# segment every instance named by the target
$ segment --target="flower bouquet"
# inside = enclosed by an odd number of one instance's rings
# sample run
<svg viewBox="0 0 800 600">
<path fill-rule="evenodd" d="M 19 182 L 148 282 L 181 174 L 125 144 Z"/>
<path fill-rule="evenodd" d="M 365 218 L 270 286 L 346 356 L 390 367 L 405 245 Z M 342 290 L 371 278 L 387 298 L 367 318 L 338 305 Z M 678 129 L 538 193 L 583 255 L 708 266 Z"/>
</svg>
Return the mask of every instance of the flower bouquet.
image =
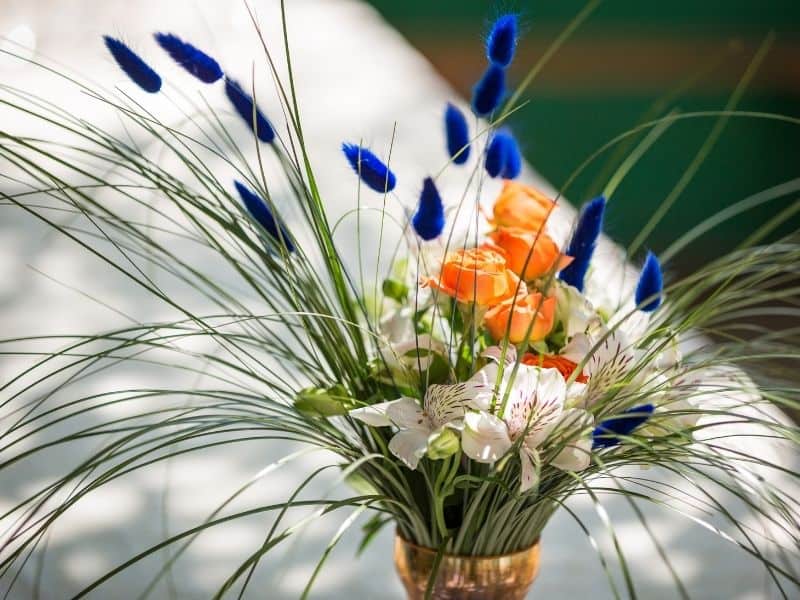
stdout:
<svg viewBox="0 0 800 600">
<path fill-rule="evenodd" d="M 699 507 L 705 517 L 689 517 L 758 558 L 784 597 L 797 590 L 798 504 L 791 490 L 799 473 L 763 452 L 751 453 L 752 441 L 784 443 L 794 454 L 800 432 L 775 409 L 797 407 L 797 384 L 769 377 L 769 364 L 797 361 L 797 331 L 740 326 L 760 314 L 796 315 L 800 246 L 793 236 L 767 242 L 776 221 L 753 233 L 746 246 L 678 280 L 662 277 L 662 265 L 721 219 L 697 225 L 659 256 L 648 252 L 635 269 L 641 243 L 623 253 L 601 236 L 613 188 L 671 123 L 692 118 L 724 120 L 737 114 L 733 105 L 717 113 L 665 115 L 612 140 L 609 147 L 644 136 L 601 194 L 574 214 L 555 196 L 518 182 L 524 168 L 520 150 L 507 124 L 542 63 L 509 95 L 508 67 L 516 55 L 518 17 L 504 14 L 492 26 L 486 42 L 487 65 L 471 98 L 472 121 L 456 102 L 443 107 L 443 170 L 421 180 L 419 198 L 400 198 L 391 163 L 360 143 L 343 143 L 342 152 L 358 183 L 358 203 L 381 199 L 380 235 L 373 265 L 348 265 L 342 256 L 304 139 L 287 42 L 282 67 L 266 39 L 263 49 L 281 106 L 265 112 L 251 82 L 237 82 L 209 55 L 174 34 L 157 33 L 154 41 L 178 64 L 210 89 L 221 87 L 229 109 L 188 105 L 182 126 L 162 122 L 148 107 L 148 94 L 163 94 L 161 75 L 121 40 L 105 37 L 107 51 L 138 89 L 129 93 L 104 91 L 54 71 L 159 146 L 159 156 L 60 109 L 55 102 L 5 84 L 0 95 L 3 106 L 34 117 L 73 141 L 61 143 L 0 131 L 0 158 L 27 187 L 23 193 L 2 193 L 5 203 L 45 222 L 142 288 L 180 317 L 114 330 L 53 337 L 60 347 L 44 351 L 21 348 L 28 340 L 4 340 L 4 353 L 37 357 L 3 387 L 0 472 L 49 448 L 87 437 L 99 444 L 87 460 L 1 515 L 0 576 L 10 590 L 54 522 L 76 502 L 108 482 L 179 454 L 239 441 L 285 440 L 324 450 L 356 495 L 342 499 L 304 500 L 300 494 L 315 472 L 280 504 L 255 509 L 278 514 L 263 543 L 220 585 L 218 596 L 243 592 L 262 557 L 314 518 L 352 508 L 306 586 L 306 596 L 332 548 L 365 511 L 363 549 L 385 525 L 395 528 L 395 564 L 410 598 L 523 598 L 538 572 L 541 535 L 551 517 L 577 495 L 590 498 L 612 533 L 628 596 L 635 596 L 632 579 L 601 502 L 609 494 L 672 508 Z M 76 399 L 65 394 L 75 382 L 103 369 L 140 360 L 204 375 L 211 385 L 172 389 L 160 386 L 105 391 Z M 81 591 L 84 597 L 122 570 L 170 545 L 180 548 L 146 588 L 149 592 L 198 533 L 250 513 L 223 514 L 227 503 L 203 522 L 137 554 Z M 204 314 L 169 294 L 153 277 L 153 269 L 215 306 Z M 463 193 L 452 198 L 441 193 L 437 181 L 444 171 L 465 170 Z M 120 402 L 142 404 L 133 417 L 111 419 L 101 409 Z M 764 529 L 741 523 L 726 503 L 744 504 Z M 281 529 L 287 509 L 314 507 L 303 521 Z M 398 227 L 396 247 L 382 253 L 388 223 Z M 676 476 L 682 488 L 642 473 L 645 469 Z M 559 45 L 597 3 L 590 3 L 558 40 Z M 227 269 L 234 283 L 219 284 L 211 267 Z M 715 516 L 729 520 L 733 535 L 709 522 Z M 210 165 L 219 163 L 236 175 L 225 181 Z M 644 236 L 656 226 L 668 205 L 643 226 Z M 149 214 L 146 221 L 125 211 L 125 203 Z M 236 144 L 236 128 L 250 131 L 247 144 Z M 34 433 L 46 437 L 29 448 L 20 444 Z M 144 402 L 153 395 L 164 402 L 155 410 Z M 196 339 L 209 340 L 214 348 L 196 350 Z M 55 217 L 60 210 L 75 218 L 65 224 Z M 730 212 L 742 212 L 755 203 L 748 199 Z M 167 155 L 186 177 L 165 166 Z M 677 591 L 688 593 L 675 573 Z"/>
</svg>

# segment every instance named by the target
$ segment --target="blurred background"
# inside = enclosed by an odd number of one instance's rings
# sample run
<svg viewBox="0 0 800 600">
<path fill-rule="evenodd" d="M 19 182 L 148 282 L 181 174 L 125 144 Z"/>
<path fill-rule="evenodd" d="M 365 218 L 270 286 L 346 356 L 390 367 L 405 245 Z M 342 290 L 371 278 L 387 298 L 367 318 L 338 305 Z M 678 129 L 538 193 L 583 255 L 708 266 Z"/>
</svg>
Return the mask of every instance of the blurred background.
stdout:
<svg viewBox="0 0 800 600">
<path fill-rule="evenodd" d="M 800 2 L 788 0 L 741 0 L 722 2 L 617 0 L 603 3 L 546 66 L 526 95 L 529 104 L 512 117 L 511 125 L 522 142 L 526 158 L 555 188 L 561 188 L 580 163 L 603 144 L 641 122 L 666 114 L 673 108 L 683 112 L 722 110 L 761 43 L 771 30 L 776 35 L 774 43 L 739 104 L 737 109 L 800 116 Z M 490 22 L 499 9 L 519 11 L 525 32 L 513 70 L 512 80 L 517 84 L 569 21 L 587 4 L 579 0 L 492 3 L 457 0 L 369 0 L 437 69 L 465 98 L 484 65 L 481 43 Z M 800 163 L 800 138 L 794 125 L 758 119 L 731 119 L 716 146 L 647 243 L 654 252 L 662 251 L 677 235 L 736 201 L 796 177 Z M 714 125 L 714 119 L 688 119 L 673 125 L 625 179 L 615 195 L 606 221 L 609 234 L 623 244 L 629 243 L 686 170 Z M 707 233 L 690 251 L 678 256 L 670 268 L 686 274 L 696 268 L 695 255 L 712 258 L 736 246 L 759 225 L 796 200 L 787 198 L 753 210 Z M 613 170 L 625 156 L 611 151 L 595 162 L 564 194 L 576 205 L 601 192 Z M 800 222 L 796 214 L 782 231 L 797 228 Z"/>
<path fill-rule="evenodd" d="M 663 3 L 608 0 L 547 64 L 526 96 L 529 103 L 511 120 L 529 162 L 543 177 L 526 171 L 525 183 L 561 188 L 575 168 L 602 144 L 639 123 L 676 107 L 683 112 L 722 109 L 767 32 L 775 31 L 776 40 L 738 108 L 800 117 L 800 5 L 786 1 L 717 2 L 680 0 Z M 482 39 L 496 10 L 519 10 L 526 30 L 512 77 L 518 82 L 586 2 L 571 0 L 544 0 L 496 3 L 456 0 L 291 0 L 294 60 L 304 100 L 304 116 L 322 187 L 330 192 L 328 209 L 339 215 L 355 203 L 352 174 L 338 153 L 341 140 L 364 140 L 385 155 L 397 118 L 399 139 L 391 160 L 403 177 L 401 197 L 415 197 L 421 177 L 442 161 L 441 114 L 445 101 L 466 97 L 484 66 Z M 237 443 L 140 471 L 100 488 L 73 507 L 44 542 L 47 552 L 33 557 L 9 597 L 13 600 L 69 597 L 128 558 L 173 533 L 196 525 L 266 466 L 295 448 L 259 442 L 245 447 Z M 182 86 L 189 79 L 157 52 L 150 37 L 153 31 L 173 30 L 209 50 L 239 77 L 249 77 L 258 43 L 241 1 L 197 0 L 80 0 L 0 0 L 0 33 L 109 86 L 132 91 L 100 44 L 101 34 L 119 35 Z M 0 329 L 6 336 L 106 330 L 126 322 L 120 313 L 148 321 L 172 315 L 119 275 L 21 211 L 3 208 L 0 220 Z M 698 221 L 754 193 L 797 177 L 800 142 L 796 125 L 756 119 L 732 119 L 710 155 L 646 245 L 658 252 Z M 676 513 L 646 506 L 648 521 L 695 598 L 757 600 L 769 597 L 763 569 L 745 553 Z M 613 199 L 606 226 L 610 236 L 627 245 L 679 180 L 713 127 L 713 118 L 675 123 L 622 182 Z M 202 534 L 151 597 L 210 598 L 248 552 L 259 547 L 270 521 L 257 515 Z M 580 527 L 562 510 L 544 532 L 543 568 L 532 597 L 612 598 L 602 567 Z M 402 598 L 391 564 L 392 531 L 387 528 L 359 561 L 354 558 L 359 535 L 348 535 L 329 559 L 312 598 Z M 247 598 L 299 598 L 342 518 L 319 520 L 259 569 Z M 618 498 L 605 504 L 625 548 L 642 598 L 675 598 L 675 585 L 630 507 Z M 0 514 L 82 461 L 95 442 L 84 440 L 34 457 L 0 473 Z M 47 73 L 0 60 L 1 80 L 57 100 L 62 108 L 88 116 L 122 136 L 120 121 Z M 704 235 L 701 242 L 669 264 L 671 270 L 688 272 L 711 257 L 727 251 L 797 198 L 793 197 L 767 205 Z M 263 479 L 228 507 L 231 511 L 283 500 L 309 472 L 329 459 L 310 455 Z M 177 388 L 194 385 L 191 375 L 163 372 L 130 363 L 81 383 L 81 394 L 131 388 L 153 381 Z M 167 550 L 118 575 L 93 598 L 135 598 L 171 555 Z M 564 192 L 575 206 L 599 192 L 624 156 L 611 153 L 596 162 Z M 571 507 L 594 528 L 599 549 L 609 556 L 614 547 L 590 501 L 578 497 Z M 258 7 L 269 39 L 280 39 L 277 0 L 250 0 Z M 308 495 L 348 494 L 333 473 L 308 487 Z M 52 128 L 34 129 L 21 119 L 0 114 L 0 129 L 23 128 L 26 133 L 53 136 Z M 0 358 L 0 382 L 18 373 L 20 363 Z M 274 108 L 269 77 L 259 78 L 259 97 Z M 105 407 L 102 418 L 124 418 L 137 407 Z M 341 235 L 345 252 L 356 246 L 352 227 Z M 225 100 L 220 89 L 207 93 L 216 107 Z M 173 117 L 177 110 L 165 101 L 155 107 Z M 232 120 L 243 143 L 250 138 L 242 124 Z M 460 189 L 458 178 L 445 179 L 446 190 Z M 3 179 L 0 190 L 17 189 Z M 86 298 L 101 298 L 105 308 Z M 223 271 L 217 281 L 230 283 Z"/>
</svg>

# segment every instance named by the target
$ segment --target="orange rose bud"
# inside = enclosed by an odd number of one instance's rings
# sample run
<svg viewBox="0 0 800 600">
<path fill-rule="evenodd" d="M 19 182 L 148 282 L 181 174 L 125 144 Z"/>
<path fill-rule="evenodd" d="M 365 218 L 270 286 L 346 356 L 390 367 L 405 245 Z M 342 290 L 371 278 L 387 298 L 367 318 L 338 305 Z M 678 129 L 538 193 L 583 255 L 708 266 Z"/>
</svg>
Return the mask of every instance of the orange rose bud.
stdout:
<svg viewBox="0 0 800 600">
<path fill-rule="evenodd" d="M 571 258 L 562 254 L 559 248 L 550 236 L 541 231 L 537 233 L 522 229 L 509 227 L 497 229 L 488 235 L 505 256 L 508 266 L 513 272 L 527 281 L 540 277 L 549 273 L 563 269 L 571 262 Z"/>
<path fill-rule="evenodd" d="M 505 181 L 503 188 L 493 207 L 493 218 L 489 222 L 496 227 L 516 227 L 532 231 L 537 231 L 542 228 L 555 206 L 555 202 L 541 192 L 531 187 L 512 181 Z"/>
<path fill-rule="evenodd" d="M 460 302 L 469 303 L 473 302 L 481 306 L 492 306 L 515 296 L 518 291 L 527 292 L 526 287 L 513 272 L 507 268 L 505 258 L 497 251 L 483 247 L 478 248 L 464 249 L 448 253 L 442 265 L 439 279 L 423 279 L 422 283 L 440 291 Z"/>
<path fill-rule="evenodd" d="M 578 365 L 572 361 L 563 356 L 553 355 L 537 355 L 530 353 L 526 353 L 522 358 L 521 362 L 526 365 L 538 367 L 545 369 L 551 368 L 555 368 L 561 373 L 565 380 L 568 380 L 576 369 Z M 575 380 L 580 383 L 585 383 L 589 381 L 588 375 L 580 373 Z"/>
<path fill-rule="evenodd" d="M 517 344 L 526 341 L 533 342 L 541 340 L 550 332 L 553 327 L 555 319 L 556 297 L 546 298 L 539 293 L 532 293 L 528 295 L 506 300 L 487 311 L 484 317 L 484 323 L 494 340 L 499 341 L 503 339 L 508 331 L 508 339 L 510 343 Z"/>
</svg>

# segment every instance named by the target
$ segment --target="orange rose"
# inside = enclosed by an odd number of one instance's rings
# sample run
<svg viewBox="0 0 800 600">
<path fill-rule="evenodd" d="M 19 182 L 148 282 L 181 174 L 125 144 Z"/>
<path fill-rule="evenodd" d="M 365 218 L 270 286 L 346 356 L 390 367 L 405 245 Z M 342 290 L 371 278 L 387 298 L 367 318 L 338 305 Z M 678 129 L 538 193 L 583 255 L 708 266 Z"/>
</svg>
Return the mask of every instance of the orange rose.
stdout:
<svg viewBox="0 0 800 600">
<path fill-rule="evenodd" d="M 538 231 L 544 224 L 555 206 L 555 202 L 536 189 L 511 181 L 506 181 L 501 192 L 496 201 L 493 208 L 493 219 L 489 221 L 494 227 L 516 227 L 532 231 Z"/>
<path fill-rule="evenodd" d="M 527 340 L 533 342 L 543 339 L 551 330 L 554 324 L 556 303 L 555 297 L 545 298 L 539 293 L 533 293 L 504 301 L 500 304 L 488 310 L 484 317 L 484 322 L 492 337 L 497 341 L 502 340 L 508 329 L 508 338 L 511 343 L 516 344 Z"/>
<path fill-rule="evenodd" d="M 526 353 L 523 357 L 521 362 L 526 365 L 540 367 L 545 369 L 550 368 L 555 368 L 561 373 L 566 381 L 570 378 L 578 365 L 572 361 L 563 356 L 553 355 L 537 355 L 530 353 Z M 577 377 L 575 381 L 582 383 L 588 382 L 589 378 L 581 372 Z"/>
<path fill-rule="evenodd" d="M 501 254 L 489 248 L 464 249 L 448 253 L 442 265 L 439 279 L 426 279 L 421 282 L 452 297 L 461 302 L 474 302 L 481 306 L 492 306 L 516 295 L 518 284 L 522 292 L 526 291 L 525 284 L 520 282 L 517 276 L 506 267 L 506 260 Z"/>
<path fill-rule="evenodd" d="M 564 268 L 571 262 L 572 258 L 561 254 L 560 249 L 548 234 L 541 231 L 537 233 L 519 228 L 501 228 L 488 234 L 498 248 L 502 250 L 507 262 L 508 268 L 527 281 Z"/>
</svg>

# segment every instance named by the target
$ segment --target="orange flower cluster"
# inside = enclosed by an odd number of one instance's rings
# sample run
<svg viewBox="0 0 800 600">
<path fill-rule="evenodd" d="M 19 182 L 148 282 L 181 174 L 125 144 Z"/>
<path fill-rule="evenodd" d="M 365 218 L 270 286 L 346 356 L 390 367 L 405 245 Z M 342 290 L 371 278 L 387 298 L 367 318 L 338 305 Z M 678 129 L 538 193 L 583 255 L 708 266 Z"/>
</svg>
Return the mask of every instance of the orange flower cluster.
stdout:
<svg viewBox="0 0 800 600">
<path fill-rule="evenodd" d="M 571 259 L 563 255 L 555 242 L 544 230 L 545 223 L 555 207 L 555 202 L 537 190 L 512 181 L 507 181 L 493 208 L 493 217 L 489 222 L 497 229 L 488 235 L 495 246 L 506 258 L 510 269 L 527 282 L 567 266 Z"/>
<path fill-rule="evenodd" d="M 539 191 L 512 181 L 507 181 L 494 206 L 493 217 L 489 221 L 496 229 L 488 235 L 491 241 L 480 247 L 450 252 L 444 259 L 438 279 L 427 279 L 422 282 L 463 303 L 474 303 L 487 310 L 484 316 L 484 323 L 491 336 L 498 341 L 507 336 L 511 343 L 534 342 L 544 339 L 554 326 L 556 299 L 537 292 L 529 293 L 525 281 L 530 281 L 566 266 L 571 259 L 562 255 L 558 246 L 544 231 L 544 224 L 555 206 L 554 202 Z"/>
</svg>

